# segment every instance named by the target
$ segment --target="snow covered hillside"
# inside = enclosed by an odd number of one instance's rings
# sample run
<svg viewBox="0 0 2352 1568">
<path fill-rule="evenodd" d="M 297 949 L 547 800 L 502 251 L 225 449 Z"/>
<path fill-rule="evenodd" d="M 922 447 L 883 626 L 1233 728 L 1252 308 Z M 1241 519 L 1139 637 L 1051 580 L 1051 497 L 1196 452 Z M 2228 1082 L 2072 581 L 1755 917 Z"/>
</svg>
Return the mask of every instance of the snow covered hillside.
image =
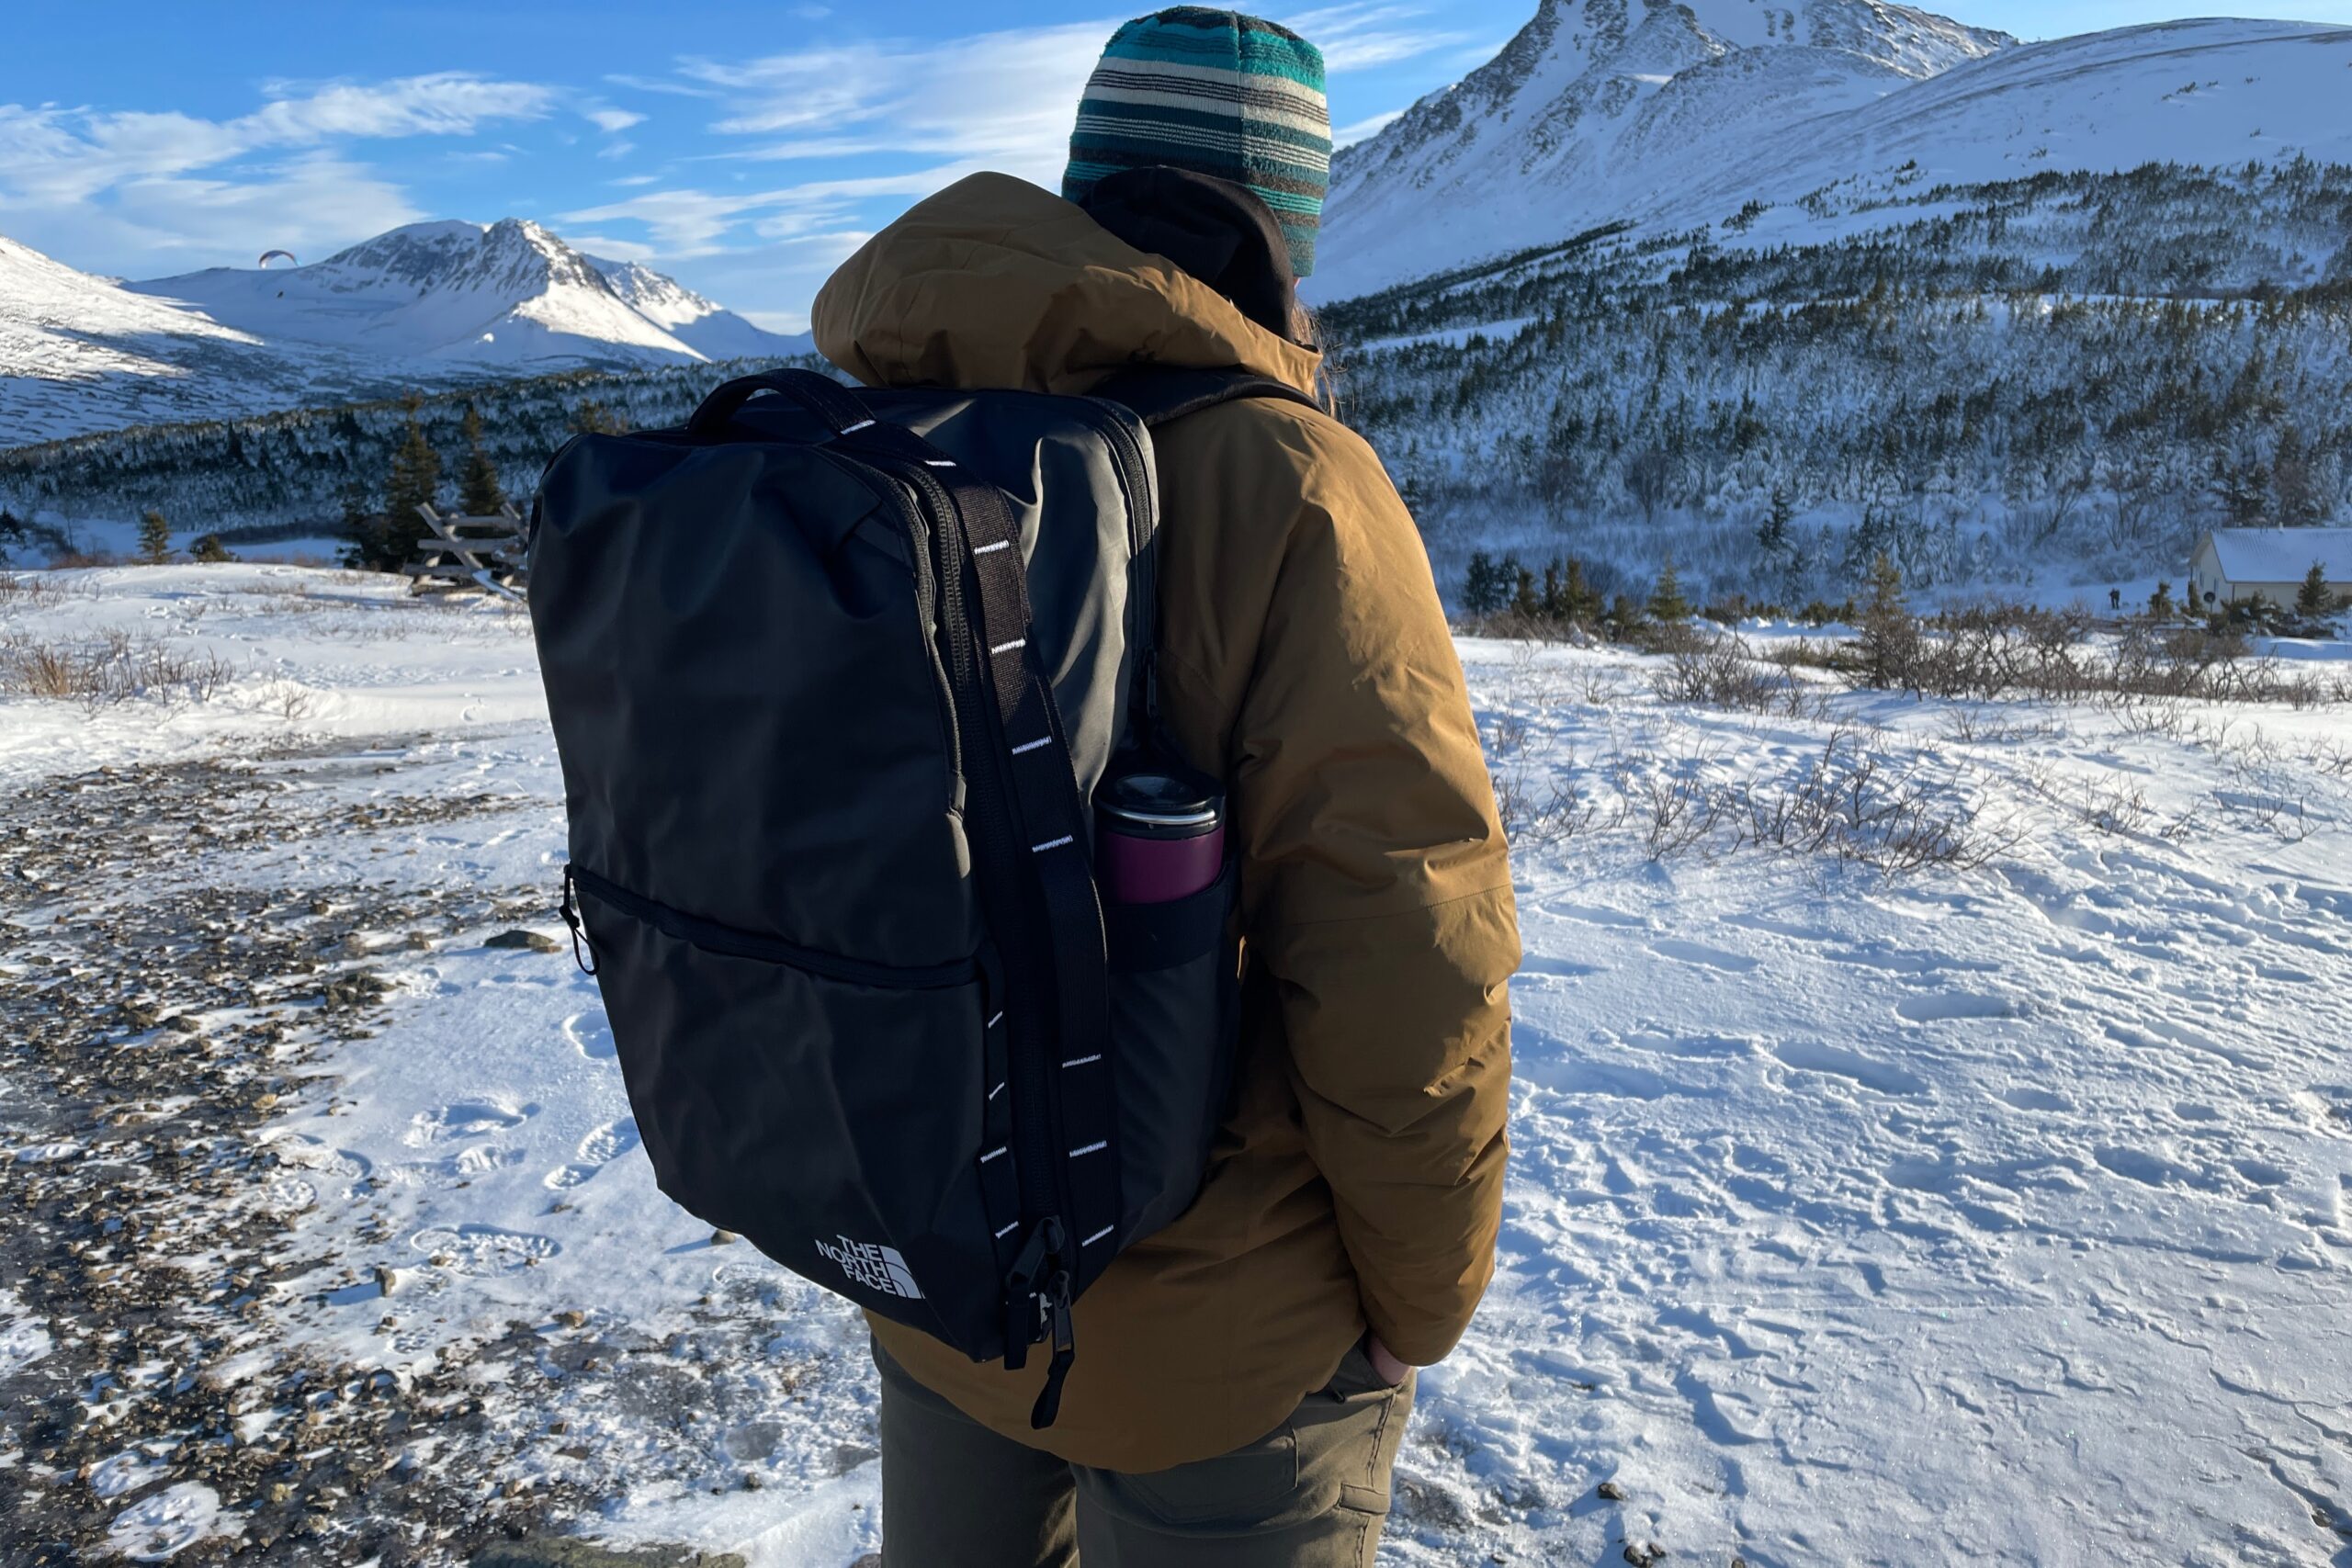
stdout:
<svg viewBox="0 0 2352 1568">
<path fill-rule="evenodd" d="M 707 359 L 721 360 L 813 352 L 813 338 L 807 333 L 790 335 L 770 333 L 639 262 L 614 262 L 590 256 L 586 258 L 620 299 L 691 350 Z"/>
<path fill-rule="evenodd" d="M 2340 114 L 2352 29 L 2263 21 L 2202 20 L 2130 28 L 2029 46 L 1905 8 L 1855 0 L 1824 0 L 1802 16 L 1733 3 L 1645 6 L 1635 25 L 1621 0 L 1549 0 L 1497 59 L 1336 158 L 1314 293 L 1336 300 L 1621 222 L 1651 232 L 1720 220 L 1749 203 L 1789 205 L 1815 191 L 1879 195 L 1922 178 L 1932 184 L 1988 182 L 2047 171 L 2116 171 L 2163 161 L 2229 168 L 2251 160 L 2352 161 L 2352 125 Z M 1852 231 L 1827 220 L 1793 238 L 1815 242 Z"/>
<path fill-rule="evenodd" d="M 1497 1283 L 1461 1351 L 1427 1375 L 1403 1452 L 1388 1561 L 1430 1568 L 1554 1562 L 2008 1564 L 2326 1562 L 2352 1540 L 2352 1327 L 2342 1310 L 2352 1258 L 2352 734 L 2343 704 L 1946 703 L 1849 691 L 1799 668 L 1800 697 L 1758 713 L 1671 700 L 1669 665 L 1616 651 L 1466 640 L 1461 646 L 1516 842 L 1528 960 L 1518 980 L 1512 1171 Z M 227 566 L 54 574 L 0 596 L 0 657 L 32 646 L 144 660 L 149 693 L 103 705 L 0 695 L 0 782 L 17 805 L 0 841 L 0 999 L 13 1023 L 0 1077 L 0 1558 L 45 1541 L 188 1562 L 443 1563 L 515 1531 L 740 1551 L 757 1568 L 847 1568 L 877 1546 L 872 1377 L 854 1314 L 663 1201 L 639 1150 L 601 1010 L 548 909 L 563 844 L 559 781 L 525 625 L 497 608 L 412 602 L 376 579 Z M 1857 824 L 1815 842 L 1772 829 L 1828 799 Z M 2288 646 L 2312 681 L 2347 667 L 2341 645 Z"/>
<path fill-rule="evenodd" d="M 209 270 L 127 285 L 98 279 L 0 239 L 0 448 L 130 425 L 163 423 L 385 396 L 567 367 L 644 367 L 805 352 L 807 339 L 769 333 L 639 263 L 614 263 L 583 254 L 538 224 L 507 218 L 491 225 L 451 220 L 403 226 L 309 265 Z"/>
<path fill-rule="evenodd" d="M 92 430 L 219 417 L 259 408 L 390 389 L 389 378 L 360 357 L 333 349 L 286 348 L 58 262 L 0 236 L 0 449 Z"/>
</svg>

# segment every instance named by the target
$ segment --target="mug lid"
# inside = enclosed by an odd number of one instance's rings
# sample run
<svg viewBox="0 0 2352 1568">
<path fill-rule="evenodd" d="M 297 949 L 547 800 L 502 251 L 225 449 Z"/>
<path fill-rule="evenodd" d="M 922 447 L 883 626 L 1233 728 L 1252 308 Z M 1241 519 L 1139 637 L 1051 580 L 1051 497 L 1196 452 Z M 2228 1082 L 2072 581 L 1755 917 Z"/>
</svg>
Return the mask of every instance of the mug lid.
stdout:
<svg viewBox="0 0 2352 1568">
<path fill-rule="evenodd" d="M 1218 825 L 1221 805 L 1218 797 L 1178 778 L 1160 773 L 1136 772 L 1106 781 L 1098 792 L 1097 807 L 1110 816 L 1142 826 L 1164 829 L 1209 829 Z"/>
</svg>

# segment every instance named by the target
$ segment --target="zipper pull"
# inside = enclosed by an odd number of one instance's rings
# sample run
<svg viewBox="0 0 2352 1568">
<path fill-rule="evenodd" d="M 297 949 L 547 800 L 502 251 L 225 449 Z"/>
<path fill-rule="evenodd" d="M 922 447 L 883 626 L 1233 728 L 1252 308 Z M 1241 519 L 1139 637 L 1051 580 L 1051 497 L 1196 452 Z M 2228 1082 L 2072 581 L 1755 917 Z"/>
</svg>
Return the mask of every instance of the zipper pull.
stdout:
<svg viewBox="0 0 2352 1568">
<path fill-rule="evenodd" d="M 594 976 L 600 971 L 594 955 L 593 942 L 587 937 L 582 918 L 577 904 L 574 887 L 573 867 L 568 861 L 563 869 L 560 912 L 571 933 L 575 955 L 575 963 L 584 976 Z"/>
<path fill-rule="evenodd" d="M 1074 1327 L 1070 1292 L 1070 1276 L 1066 1269 L 1057 1269 L 1046 1284 L 1045 1307 L 1053 1348 L 1046 1382 L 1031 1415 L 1032 1428 L 1042 1430 L 1053 1425 L 1057 1416 L 1063 1387 L 1074 1356 Z"/>
<path fill-rule="evenodd" d="M 1050 1220 L 1031 1230 L 1007 1275 L 1005 1284 L 1004 1368 L 1011 1372 L 1024 1369 L 1028 1348 L 1050 1333 L 1047 1306 L 1038 1291 L 1037 1282 L 1053 1258 L 1048 1234 L 1058 1236 L 1058 1223 Z"/>
</svg>

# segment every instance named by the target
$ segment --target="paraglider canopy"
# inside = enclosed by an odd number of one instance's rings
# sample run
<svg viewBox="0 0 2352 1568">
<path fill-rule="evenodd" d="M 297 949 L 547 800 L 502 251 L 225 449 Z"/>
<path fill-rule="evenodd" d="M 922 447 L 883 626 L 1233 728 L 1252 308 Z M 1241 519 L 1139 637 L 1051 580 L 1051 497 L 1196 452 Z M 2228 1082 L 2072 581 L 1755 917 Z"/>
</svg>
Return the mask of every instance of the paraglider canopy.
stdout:
<svg viewBox="0 0 2352 1568">
<path fill-rule="evenodd" d="M 299 265 L 294 255 L 288 252 L 279 248 L 264 252 L 259 258 L 258 265 L 266 269 L 274 259 L 282 258 L 290 265 Z"/>
</svg>

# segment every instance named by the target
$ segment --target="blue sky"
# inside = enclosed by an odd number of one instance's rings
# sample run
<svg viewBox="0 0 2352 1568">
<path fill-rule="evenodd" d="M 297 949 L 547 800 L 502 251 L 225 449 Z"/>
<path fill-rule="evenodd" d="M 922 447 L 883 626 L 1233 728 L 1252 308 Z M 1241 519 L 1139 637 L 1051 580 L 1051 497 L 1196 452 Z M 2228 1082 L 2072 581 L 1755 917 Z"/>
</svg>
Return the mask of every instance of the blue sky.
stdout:
<svg viewBox="0 0 2352 1568">
<path fill-rule="evenodd" d="M 532 217 L 596 254 L 645 259 L 773 328 L 797 331 L 817 282 L 864 237 L 910 201 L 975 167 L 997 167 L 1050 185 L 1057 178 L 1076 92 L 1109 29 L 1129 8 L 1079 3 L 988 7 L 921 0 L 828 4 L 546 4 L 300 5 L 12 0 L 0 66 L 0 232 L 87 270 L 139 277 L 252 262 L 264 248 L 285 247 L 308 261 L 399 223 L 431 218 Z M 1532 0 L 1351 0 L 1270 14 L 1296 27 L 1326 50 L 1335 125 L 1360 131 L 1484 61 L 1532 13 Z M 1964 20 L 2038 38 L 2219 9 L 2142 0 L 1972 0 L 1945 7 Z M 2297 0 L 2264 12 L 2352 23 L 2352 0 Z"/>
</svg>

